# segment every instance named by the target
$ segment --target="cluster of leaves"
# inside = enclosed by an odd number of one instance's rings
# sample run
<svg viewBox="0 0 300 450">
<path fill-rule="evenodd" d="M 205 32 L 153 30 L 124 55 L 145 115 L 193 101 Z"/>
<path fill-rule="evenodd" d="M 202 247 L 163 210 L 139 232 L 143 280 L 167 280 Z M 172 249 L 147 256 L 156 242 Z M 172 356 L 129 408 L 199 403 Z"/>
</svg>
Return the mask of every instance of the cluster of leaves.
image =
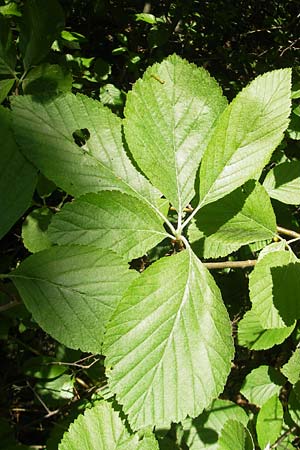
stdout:
<svg viewBox="0 0 300 450">
<path fill-rule="evenodd" d="M 30 0 L 25 4 L 9 1 L 0 7 L 0 91 L 5 107 L 0 108 L 1 155 L 0 234 L 2 238 L 27 210 L 26 219 L 19 222 L 24 247 L 3 260 L 1 280 L 1 337 L 7 339 L 12 369 L 16 367 L 28 378 L 27 388 L 46 409 L 46 419 L 67 412 L 69 416 L 55 427 L 46 448 L 59 450 L 120 448 L 144 450 L 167 449 L 215 450 L 283 448 L 294 449 L 299 432 L 300 378 L 298 282 L 300 266 L 297 246 L 299 222 L 300 184 L 298 150 L 300 93 L 296 84 L 291 92 L 291 69 L 274 70 L 256 78 L 228 104 L 217 82 L 208 72 L 175 55 L 149 67 L 127 95 L 105 84 L 113 72 L 110 64 L 99 57 L 85 58 L 80 54 L 86 36 L 64 28 L 65 13 L 57 1 Z M 160 50 L 163 33 L 186 33 L 177 23 L 184 16 L 181 4 L 180 15 L 172 3 L 169 8 L 171 23 L 164 14 L 137 13 L 133 16 L 136 23 L 146 25 L 151 50 Z M 131 54 L 125 36 L 118 38 L 124 43 L 113 54 L 126 54 L 126 69 L 136 78 L 142 65 L 137 54 Z M 20 343 L 36 357 L 19 356 L 17 341 L 8 340 L 8 335 L 17 331 L 26 335 Z M 1 438 L 7 448 L 15 448 L 7 421 L 2 422 Z M 43 338 L 38 351 L 30 345 L 42 329 L 55 339 Z M 107 9 L 105 2 L 93 2 L 93 11 Z M 62 431 L 83 411 L 69 428 L 62 438 Z M 126 97 L 124 120 L 119 116 Z M 89 96 L 69 93 L 84 90 Z M 102 104 L 113 106 L 115 114 Z M 48 39 L 41 40 L 41 29 Z"/>
</svg>

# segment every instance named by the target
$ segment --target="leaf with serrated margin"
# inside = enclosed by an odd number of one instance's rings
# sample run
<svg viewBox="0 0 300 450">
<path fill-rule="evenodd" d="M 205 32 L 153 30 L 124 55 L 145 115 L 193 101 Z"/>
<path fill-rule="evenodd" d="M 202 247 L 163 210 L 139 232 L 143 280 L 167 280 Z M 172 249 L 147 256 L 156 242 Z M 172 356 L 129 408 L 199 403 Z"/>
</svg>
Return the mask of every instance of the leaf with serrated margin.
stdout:
<svg viewBox="0 0 300 450">
<path fill-rule="evenodd" d="M 282 376 L 280 372 L 276 371 L 272 366 L 262 365 L 257 368 L 252 370 L 246 377 L 244 381 L 243 385 L 240 391 L 242 395 L 246 397 L 250 403 L 258 405 L 260 407 L 270 399 L 274 394 L 278 395 L 281 388 L 285 381 L 284 377 Z"/>
<path fill-rule="evenodd" d="M 253 311 L 259 319 L 262 327 L 266 329 L 273 328 L 282 328 L 292 325 L 298 317 L 300 318 L 299 296 L 300 286 L 298 289 L 300 274 L 300 263 L 296 263 L 296 257 L 291 252 L 283 251 L 276 251 L 267 254 L 258 262 L 249 277 L 249 283 L 250 297 L 253 307 Z"/>
<path fill-rule="evenodd" d="M 147 426 L 168 427 L 171 421 L 179 422 L 188 415 L 192 417 L 198 416 L 222 390 L 230 369 L 233 347 L 230 322 L 219 291 L 211 275 L 190 249 L 172 256 L 161 259 L 144 271 L 139 280 L 134 281 L 124 295 L 108 326 L 105 336 L 104 351 L 110 388 L 115 393 L 125 412 L 133 429 L 139 429 Z"/>
<path fill-rule="evenodd" d="M 247 311 L 247 312 L 238 324 L 238 344 L 246 347 L 252 350 L 265 350 L 271 348 L 275 345 L 281 344 L 293 331 L 295 327 L 295 323 L 289 327 L 264 329 L 261 324 L 259 319 L 253 310 Z"/>
<path fill-rule="evenodd" d="M 26 306 L 38 324 L 48 333 L 56 339 L 71 348 L 79 348 L 83 351 L 97 353 L 101 352 L 103 334 L 107 323 L 114 311 L 125 289 L 139 276 L 137 272 L 128 269 L 128 264 L 112 251 L 85 246 L 62 246 L 51 248 L 35 254 L 23 261 L 19 267 L 9 275 L 16 286 Z"/>
<path fill-rule="evenodd" d="M 102 190 L 118 190 L 155 204 L 158 193 L 150 184 L 133 166 L 124 149 L 122 139 L 122 121 L 101 103 L 83 95 L 73 95 L 72 93 L 49 99 L 36 98 L 28 96 L 15 97 L 12 102 L 15 134 L 18 142 L 25 156 L 41 170 L 43 174 L 69 193 L 76 196 L 91 192 L 98 192 Z M 76 144 L 73 137 L 74 133 L 79 130 L 87 130 L 89 137 L 82 147 Z"/>
<path fill-rule="evenodd" d="M 292 355 L 286 364 L 282 367 L 281 371 L 288 379 L 291 384 L 296 384 L 300 379 L 300 349 L 296 348 L 295 352 Z"/>
<path fill-rule="evenodd" d="M 234 251 L 238 250 L 241 246 L 266 239 L 272 239 L 276 231 L 276 220 L 270 200 L 264 188 L 257 182 L 250 180 L 242 187 L 237 189 L 231 193 L 215 202 L 207 205 L 197 213 L 189 229 L 188 234 L 194 250 L 198 255 L 198 251 L 205 258 L 214 258 L 226 256 Z"/>
<path fill-rule="evenodd" d="M 257 416 L 256 429 L 258 440 L 259 445 L 263 450 L 268 444 L 273 444 L 277 440 L 281 433 L 283 422 L 283 407 L 278 397 L 278 395 L 274 395 L 263 405 Z"/>
<path fill-rule="evenodd" d="M 216 399 L 209 408 L 208 408 L 198 417 L 194 419 L 187 418 L 183 422 L 183 440 L 187 445 L 190 450 L 216 450 L 218 445 L 218 438 L 223 427 L 228 420 L 236 420 L 240 422 L 246 427 L 249 419 L 244 409 L 231 401 L 220 399 Z"/>
<path fill-rule="evenodd" d="M 270 170 L 265 179 L 263 184 L 268 193 L 270 197 L 287 204 L 291 204 L 295 205 L 300 204 L 300 161 L 291 161 L 282 163 Z"/>
<path fill-rule="evenodd" d="M 36 169 L 28 162 L 20 152 L 14 138 L 11 126 L 11 112 L 6 108 L 0 107 L 0 139 L 1 143 L 0 160 L 0 218 L 0 239 L 4 236 L 19 218 L 26 210 L 30 206 L 37 179 Z"/>
<path fill-rule="evenodd" d="M 201 158 L 209 139 L 212 129 L 217 118 L 224 109 L 227 103 L 218 84 L 203 68 L 199 68 L 176 55 L 171 55 L 161 63 L 157 63 L 147 69 L 142 79 L 138 80 L 133 87 L 132 91 L 128 93 L 125 111 L 125 134 L 130 150 L 139 166 L 153 184 L 157 186 L 179 212 L 189 203 L 194 196 L 194 185 L 196 174 Z"/>
<path fill-rule="evenodd" d="M 161 218 L 145 203 L 131 196 L 115 191 L 103 191 L 97 194 L 92 193 L 82 196 L 73 202 L 65 205 L 61 211 L 53 219 L 48 231 L 48 235 L 53 242 L 60 244 L 71 244 L 92 245 L 101 248 L 107 248 L 112 250 L 129 260 L 140 256 L 163 240 L 168 234 L 163 227 Z"/>
<path fill-rule="evenodd" d="M 211 139 L 203 156 L 200 171 L 200 204 L 203 205 L 214 202 L 228 194 L 251 178 L 258 178 L 263 168 L 269 160 L 272 153 L 283 138 L 283 133 L 287 127 L 291 104 L 291 69 L 278 69 L 258 77 L 242 90 L 222 114 L 218 120 Z"/>
<path fill-rule="evenodd" d="M 140 450 L 144 449 L 151 450 L 158 450 L 158 445 L 154 435 L 140 440 L 138 434 L 130 434 L 125 423 L 120 417 L 119 413 L 113 409 L 111 403 L 101 401 L 92 408 L 88 409 L 75 420 L 70 426 L 67 432 L 65 432 L 62 440 L 57 450 Z M 147 440 L 148 446 L 144 445 Z"/>
<path fill-rule="evenodd" d="M 234 420 L 228 420 L 225 424 L 221 431 L 221 432 L 217 447 L 217 450 L 231 450 L 235 449 L 242 450 L 254 450 L 254 444 L 250 435 L 248 431 L 241 422 Z"/>
</svg>

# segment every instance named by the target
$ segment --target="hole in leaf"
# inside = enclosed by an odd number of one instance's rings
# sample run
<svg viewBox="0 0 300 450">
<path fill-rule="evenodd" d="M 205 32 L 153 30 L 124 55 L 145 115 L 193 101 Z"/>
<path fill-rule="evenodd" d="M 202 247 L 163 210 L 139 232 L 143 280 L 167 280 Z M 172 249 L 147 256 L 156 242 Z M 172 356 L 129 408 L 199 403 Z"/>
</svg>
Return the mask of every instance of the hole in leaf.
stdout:
<svg viewBox="0 0 300 450">
<path fill-rule="evenodd" d="M 90 133 L 88 129 L 87 128 L 83 128 L 81 129 L 75 130 L 72 134 L 74 141 L 79 147 L 83 147 L 89 139 L 90 137 Z"/>
</svg>

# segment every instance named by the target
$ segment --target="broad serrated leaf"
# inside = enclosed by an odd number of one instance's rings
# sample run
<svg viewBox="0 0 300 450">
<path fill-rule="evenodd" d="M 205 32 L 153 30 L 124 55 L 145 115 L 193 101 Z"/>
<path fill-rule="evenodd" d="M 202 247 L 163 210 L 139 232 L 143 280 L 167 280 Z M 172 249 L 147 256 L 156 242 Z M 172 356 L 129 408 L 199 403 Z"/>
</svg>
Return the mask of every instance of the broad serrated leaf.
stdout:
<svg viewBox="0 0 300 450">
<path fill-rule="evenodd" d="M 12 34 L 8 20 L 0 14 L 0 75 L 9 75 L 14 77 L 15 75 L 16 55 L 16 51 L 12 36 Z"/>
<path fill-rule="evenodd" d="M 254 446 L 251 438 L 248 431 L 241 422 L 234 420 L 230 420 L 226 422 L 221 431 L 219 441 L 216 450 L 231 450 L 235 449 L 242 450 L 254 450 Z"/>
<path fill-rule="evenodd" d="M 37 178 L 35 169 L 23 156 L 19 151 L 12 132 L 11 125 L 11 112 L 6 108 L 0 107 L 0 138 L 1 142 L 0 159 L 0 215 L 1 219 L 0 224 L 0 238 L 4 236 L 30 205 Z"/>
<path fill-rule="evenodd" d="M 125 111 L 125 135 L 131 152 L 140 167 L 155 186 L 157 186 L 180 213 L 194 196 L 194 183 L 196 174 L 202 155 L 210 136 L 212 128 L 217 118 L 226 106 L 227 102 L 222 95 L 221 90 L 217 83 L 205 70 L 187 62 L 176 55 L 172 55 L 159 64 L 155 64 L 147 69 L 142 79 L 136 82 L 131 92 L 128 93 Z"/>
<path fill-rule="evenodd" d="M 300 263 L 295 262 L 296 258 L 292 253 L 285 251 L 276 251 L 267 254 L 257 263 L 249 278 L 250 299 L 253 306 L 253 311 L 259 319 L 262 327 L 266 329 L 273 328 L 282 328 L 292 325 L 300 314 L 300 305 L 297 297 L 300 290 L 294 287 L 299 283 L 300 267 Z"/>
<path fill-rule="evenodd" d="M 93 193 L 80 197 L 72 203 L 66 204 L 60 213 L 56 214 L 49 229 L 49 236 L 52 241 L 59 244 L 88 244 L 102 248 L 109 248 L 129 260 L 141 256 L 148 250 L 168 236 L 162 225 L 162 219 L 145 203 L 131 196 L 115 191 L 104 191 L 97 194 Z"/>
<path fill-rule="evenodd" d="M 265 365 L 261 365 L 261 366 L 251 371 L 246 377 L 240 392 L 247 398 L 250 403 L 255 404 L 261 407 L 274 395 L 278 395 L 280 390 L 282 386 L 285 382 L 284 377 L 277 371 L 272 367 Z"/>
<path fill-rule="evenodd" d="M 264 329 L 261 324 L 259 319 L 253 310 L 251 310 L 246 312 L 246 313 L 242 319 L 238 324 L 238 344 L 246 347 L 252 350 L 265 350 L 271 348 L 275 345 L 281 344 L 293 331 L 295 327 L 295 323 L 289 327 L 279 328 Z"/>
<path fill-rule="evenodd" d="M 296 384 L 300 379 L 300 349 L 298 348 L 297 348 L 290 358 L 288 362 L 282 367 L 281 371 L 288 379 L 291 384 Z"/>
<path fill-rule="evenodd" d="M 276 220 L 269 197 L 262 186 L 257 182 L 251 180 L 242 187 L 237 189 L 228 195 L 217 201 L 206 206 L 200 210 L 189 228 L 188 234 L 194 249 L 206 258 L 213 258 L 222 257 L 237 250 L 243 245 L 253 242 L 272 238 L 276 231 Z"/>
<path fill-rule="evenodd" d="M 124 291 L 137 276 L 137 272 L 128 269 L 128 264 L 112 251 L 85 246 L 63 246 L 61 247 L 54 247 L 35 254 L 26 259 L 10 276 L 17 288 L 26 306 L 40 326 L 54 338 L 71 348 L 79 348 L 84 351 L 100 353 L 105 326 L 113 313 Z"/>
<path fill-rule="evenodd" d="M 22 17 L 20 31 L 20 49 L 23 56 L 23 62 L 26 70 L 31 66 L 38 63 L 49 53 L 52 43 L 59 35 L 64 26 L 64 12 L 60 4 L 57 0 L 53 0 L 45 2 L 44 0 L 27 0 Z"/>
<path fill-rule="evenodd" d="M 281 403 L 278 397 L 278 395 L 274 395 L 265 403 L 263 405 L 257 416 L 256 429 L 259 446 L 264 449 L 268 443 L 273 445 L 280 435 L 282 427 L 283 419 L 283 408 Z"/>
<path fill-rule="evenodd" d="M 215 201 L 223 197 L 252 178 L 258 178 L 263 168 L 270 158 L 272 153 L 280 142 L 287 127 L 291 104 L 291 69 L 281 69 L 269 72 L 258 77 L 240 92 L 219 118 L 210 141 L 203 157 L 200 170 L 200 202 L 201 206 Z"/>
<path fill-rule="evenodd" d="M 269 195 L 273 198 L 287 204 L 300 204 L 300 161 L 291 161 L 282 163 L 270 170 L 265 179 L 263 184 Z"/>
<path fill-rule="evenodd" d="M 101 401 L 97 405 L 90 409 L 86 409 L 83 415 L 79 416 L 64 435 L 62 440 L 57 450 L 149 450 L 158 450 L 157 442 L 154 437 L 152 439 L 147 437 L 140 440 L 137 434 L 130 434 L 125 423 L 121 419 L 118 412 L 114 410 L 111 404 L 107 402 Z"/>
<path fill-rule="evenodd" d="M 217 450 L 218 444 L 218 438 L 223 427 L 228 420 L 236 420 L 240 422 L 245 426 L 248 424 L 248 416 L 244 410 L 233 402 L 226 400 L 217 399 L 212 403 L 211 407 L 205 410 L 200 416 L 195 419 L 187 419 L 183 421 L 183 440 L 190 450 Z"/>
<path fill-rule="evenodd" d="M 222 390 L 230 369 L 230 362 L 233 355 L 233 348 L 230 322 L 218 289 L 211 275 L 191 250 L 185 250 L 171 257 L 164 258 L 151 265 L 130 287 L 124 295 L 108 327 L 105 337 L 104 353 L 107 357 L 106 364 L 110 387 L 123 407 L 133 429 L 137 429 L 147 426 L 168 427 L 171 421 L 178 422 L 187 416 L 194 417 L 200 414 Z"/>
<path fill-rule="evenodd" d="M 99 102 L 82 95 L 67 94 L 51 99 L 38 99 L 28 96 L 13 98 L 13 114 L 15 135 L 25 155 L 52 181 L 69 193 L 76 196 L 91 192 L 98 192 L 102 190 L 118 190 L 149 201 L 154 201 L 157 197 L 157 193 L 147 180 L 133 167 L 123 147 L 122 136 L 122 121 Z M 86 142 L 81 146 L 77 144 L 74 135 L 80 131 L 87 135 Z"/>
</svg>

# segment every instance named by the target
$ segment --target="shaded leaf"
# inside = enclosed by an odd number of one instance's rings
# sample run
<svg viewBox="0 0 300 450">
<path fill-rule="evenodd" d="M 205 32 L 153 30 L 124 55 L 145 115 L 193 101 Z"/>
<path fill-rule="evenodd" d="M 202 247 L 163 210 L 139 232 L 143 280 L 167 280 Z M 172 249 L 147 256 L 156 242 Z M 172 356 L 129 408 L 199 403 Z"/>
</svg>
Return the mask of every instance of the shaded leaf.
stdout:
<svg viewBox="0 0 300 450">
<path fill-rule="evenodd" d="M 15 76 L 16 54 L 16 50 L 8 20 L 0 14 L 0 75 L 6 75 Z"/>
<path fill-rule="evenodd" d="M 25 94 L 27 95 L 31 94 L 36 95 L 56 93 L 71 91 L 72 87 L 72 76 L 64 67 L 54 64 L 44 63 L 30 70 L 23 82 L 22 85 Z"/>
<path fill-rule="evenodd" d="M 135 271 L 129 271 L 127 263 L 111 251 L 85 246 L 64 246 L 51 248 L 35 254 L 26 259 L 10 276 L 17 288 L 26 306 L 40 326 L 54 338 L 71 348 L 79 348 L 83 351 L 87 351 L 97 353 L 101 351 L 102 340 L 105 327 L 121 297 L 123 292 L 138 275 Z"/>
<path fill-rule="evenodd" d="M 138 80 L 135 84 L 132 91 L 128 93 L 125 111 L 125 134 L 130 150 L 141 169 L 151 181 L 160 190 L 180 213 L 194 196 L 194 184 L 196 172 L 216 119 L 226 106 L 226 102 L 217 83 L 203 68 L 199 68 L 175 55 L 167 57 L 162 63 L 155 64 L 147 69 L 142 79 Z"/>
<path fill-rule="evenodd" d="M 215 201 L 223 197 L 252 178 L 258 178 L 263 168 L 269 160 L 272 153 L 283 138 L 283 133 L 287 127 L 291 103 L 290 97 L 291 93 L 291 69 L 281 69 L 268 72 L 258 77 L 240 92 L 219 118 L 203 158 L 200 170 L 200 202 L 201 206 Z"/>
<path fill-rule="evenodd" d="M 230 322 L 218 289 L 212 277 L 190 249 L 169 257 L 164 258 L 151 265 L 130 287 L 124 295 L 107 329 L 104 352 L 107 357 L 106 364 L 110 387 L 123 407 L 132 428 L 136 429 L 152 425 L 159 427 L 168 427 L 171 421 L 180 421 L 188 415 L 194 417 L 200 414 L 222 390 L 230 369 L 230 362 L 233 352 Z"/>
<path fill-rule="evenodd" d="M 240 407 L 234 403 L 227 400 L 216 399 L 212 404 L 211 407 L 207 408 L 200 416 L 195 419 L 187 419 L 183 421 L 183 427 L 184 431 L 183 435 L 183 439 L 190 450 L 206 450 L 204 449 L 215 450 L 218 448 L 218 441 L 220 433 L 223 427 L 228 420 L 236 420 L 242 423 L 245 427 L 248 422 L 248 417 L 245 411 Z"/>
<path fill-rule="evenodd" d="M 7 79 L 0 80 L 0 103 L 2 103 L 6 98 L 8 94 L 13 86 L 15 82 L 15 79 L 9 78 Z"/>
<path fill-rule="evenodd" d="M 30 205 L 36 182 L 36 170 L 20 153 L 11 130 L 11 112 L 6 108 L 0 107 L 0 137 L 1 141 L 0 164 L 0 170 L 1 174 L 0 181 L 0 214 L 1 218 L 0 227 L 0 238 L 4 236 Z"/>
<path fill-rule="evenodd" d="M 295 204 L 295 205 L 300 203 L 300 161 L 291 161 L 282 163 L 270 170 L 265 179 L 263 184 L 268 193 L 271 197 L 280 201 L 287 204 Z"/>
<path fill-rule="evenodd" d="M 261 407 L 272 397 L 276 394 L 278 396 L 280 390 L 285 381 L 283 376 L 277 371 L 272 367 L 266 365 L 262 365 L 257 368 L 252 370 L 246 377 L 240 392 L 247 398 L 249 402 L 257 405 Z"/>
<path fill-rule="evenodd" d="M 89 244 L 94 246 L 113 250 L 128 260 L 141 256 L 149 249 L 153 247 L 165 238 L 167 234 L 162 225 L 162 221 L 148 205 L 133 197 L 119 192 L 104 191 L 97 194 L 91 193 L 81 197 L 71 203 L 65 205 L 60 213 L 56 214 L 49 229 L 49 235 L 52 241 L 59 244 Z"/>
<path fill-rule="evenodd" d="M 246 312 L 246 313 L 242 319 L 238 324 L 238 344 L 246 347 L 252 350 L 265 350 L 271 348 L 275 345 L 281 344 L 293 331 L 295 327 L 295 323 L 289 327 L 276 328 L 264 329 L 261 324 L 259 319 L 253 310 L 251 310 Z"/>
<path fill-rule="evenodd" d="M 31 66 L 38 63 L 49 53 L 52 43 L 59 35 L 64 26 L 64 12 L 57 0 L 53 0 L 46 2 L 43 0 L 27 0 L 25 4 L 24 10 L 21 23 L 20 36 L 20 48 L 23 58 L 24 67 L 26 70 Z"/>
<path fill-rule="evenodd" d="M 280 435 L 282 427 L 283 421 L 283 408 L 281 403 L 278 397 L 278 395 L 274 395 L 265 403 L 263 405 L 257 416 L 256 429 L 258 440 L 260 447 L 264 449 L 268 443 L 271 445 L 277 440 Z"/>
<path fill-rule="evenodd" d="M 206 206 L 195 215 L 195 219 L 189 228 L 188 234 L 194 249 L 196 249 L 206 258 L 216 258 L 221 256 L 225 256 L 237 250 L 243 245 L 253 242 L 272 238 L 276 230 L 276 220 L 269 197 L 262 186 L 251 179 L 243 188 L 239 188 L 228 195 L 217 201 Z"/>
<path fill-rule="evenodd" d="M 51 210 L 45 207 L 33 210 L 26 218 L 23 224 L 22 229 L 22 238 L 24 246 L 31 252 L 34 253 L 45 249 L 51 247 L 51 242 L 47 234 L 47 230 L 52 218 L 53 214 Z"/>
</svg>

